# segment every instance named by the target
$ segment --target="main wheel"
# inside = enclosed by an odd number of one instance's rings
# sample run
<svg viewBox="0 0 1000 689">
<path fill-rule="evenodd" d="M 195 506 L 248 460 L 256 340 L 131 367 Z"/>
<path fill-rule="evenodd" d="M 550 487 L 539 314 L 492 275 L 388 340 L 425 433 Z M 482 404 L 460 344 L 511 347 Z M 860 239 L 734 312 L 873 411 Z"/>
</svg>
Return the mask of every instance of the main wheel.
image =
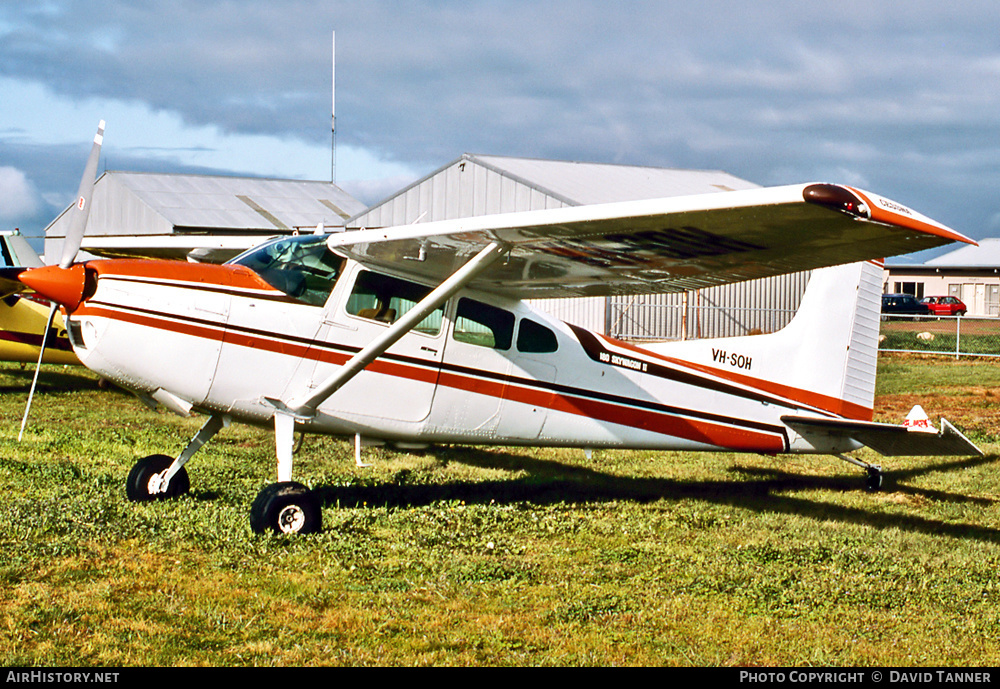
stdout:
<svg viewBox="0 0 1000 689">
<path fill-rule="evenodd" d="M 173 458 L 165 455 L 153 455 L 138 460 L 131 470 L 126 481 L 126 493 L 129 500 L 135 502 L 140 502 L 177 497 L 188 492 L 190 488 L 190 482 L 185 468 L 181 467 L 171 480 L 167 490 L 163 492 L 158 491 L 159 476 L 173 463 Z"/>
<path fill-rule="evenodd" d="M 251 506 L 250 517 L 251 528 L 256 533 L 265 533 L 269 531 L 281 534 L 305 534 L 319 531 L 321 527 L 321 512 L 318 500 L 304 485 L 294 482 L 282 482 L 269 485 L 262 489 Z"/>
<path fill-rule="evenodd" d="M 867 469 L 866 480 L 866 488 L 868 492 L 876 492 L 881 489 L 883 482 L 883 473 L 881 469 L 877 467 L 870 467 Z"/>
</svg>

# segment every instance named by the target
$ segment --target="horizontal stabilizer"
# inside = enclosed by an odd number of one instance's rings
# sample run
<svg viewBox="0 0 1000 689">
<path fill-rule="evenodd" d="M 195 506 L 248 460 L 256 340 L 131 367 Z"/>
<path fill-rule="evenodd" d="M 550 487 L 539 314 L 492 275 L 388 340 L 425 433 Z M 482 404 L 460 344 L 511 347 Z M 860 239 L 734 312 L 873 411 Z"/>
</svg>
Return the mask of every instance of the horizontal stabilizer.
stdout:
<svg viewBox="0 0 1000 689">
<path fill-rule="evenodd" d="M 825 419 L 812 417 L 784 416 L 780 419 L 805 438 L 818 434 L 854 440 L 885 456 L 983 456 L 983 452 L 950 423 L 942 418 L 940 431 L 933 433 L 911 429 L 906 426 L 841 419 Z"/>
</svg>

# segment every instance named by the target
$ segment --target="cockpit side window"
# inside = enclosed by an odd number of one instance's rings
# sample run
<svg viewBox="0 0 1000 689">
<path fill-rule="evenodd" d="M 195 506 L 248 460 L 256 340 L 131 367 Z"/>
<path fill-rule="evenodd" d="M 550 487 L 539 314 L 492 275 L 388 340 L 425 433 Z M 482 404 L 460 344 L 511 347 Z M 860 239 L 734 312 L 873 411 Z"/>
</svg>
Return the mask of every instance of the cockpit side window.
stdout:
<svg viewBox="0 0 1000 689">
<path fill-rule="evenodd" d="M 363 270 L 358 276 L 347 303 L 347 312 L 352 315 L 385 323 L 393 323 L 427 296 L 432 291 L 428 287 L 386 275 Z M 440 332 L 444 307 L 440 307 L 415 326 L 414 331 L 434 336 Z"/>
<path fill-rule="evenodd" d="M 515 321 L 514 314 L 506 310 L 467 298 L 460 298 L 457 308 L 453 339 L 457 341 L 504 351 L 509 350 L 512 344 Z"/>
<path fill-rule="evenodd" d="M 345 261 L 331 252 L 326 246 L 326 237 L 321 235 L 303 235 L 273 241 L 251 250 L 233 259 L 232 263 L 246 266 L 255 272 L 270 285 L 296 300 L 315 306 L 324 305 L 342 271 Z"/>
</svg>

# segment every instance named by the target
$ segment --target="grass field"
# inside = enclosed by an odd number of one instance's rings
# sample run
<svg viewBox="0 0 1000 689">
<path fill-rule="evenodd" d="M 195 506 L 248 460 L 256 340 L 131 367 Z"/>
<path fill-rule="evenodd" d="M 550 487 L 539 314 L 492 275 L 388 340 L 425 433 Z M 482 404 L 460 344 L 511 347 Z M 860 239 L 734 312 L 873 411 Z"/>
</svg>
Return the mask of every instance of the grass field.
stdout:
<svg viewBox="0 0 1000 689">
<path fill-rule="evenodd" d="M 989 455 L 974 459 L 883 459 L 887 481 L 882 493 L 866 493 L 860 470 L 833 458 L 599 451 L 588 460 L 581 451 L 462 448 L 438 448 L 418 456 L 368 449 L 369 469 L 356 469 L 350 443 L 308 436 L 297 457 L 296 478 L 323 491 L 323 533 L 295 538 L 254 536 L 248 526 L 248 507 L 261 486 L 273 480 L 273 442 L 269 431 L 237 425 L 225 430 L 190 463 L 192 492 L 174 503 L 132 504 L 124 499 L 124 478 L 137 456 L 178 452 L 200 421 L 155 413 L 124 392 L 101 389 L 85 371 L 52 367 L 43 372 L 29 430 L 20 445 L 15 440 L 31 371 L 0 365 L 0 551 L 0 660 L 10 665 L 681 665 L 992 666 L 1000 664 L 1000 482 L 996 470 L 1000 423 L 1000 366 L 986 362 L 882 357 L 876 418 L 898 423 L 915 401 L 964 429 Z"/>
</svg>

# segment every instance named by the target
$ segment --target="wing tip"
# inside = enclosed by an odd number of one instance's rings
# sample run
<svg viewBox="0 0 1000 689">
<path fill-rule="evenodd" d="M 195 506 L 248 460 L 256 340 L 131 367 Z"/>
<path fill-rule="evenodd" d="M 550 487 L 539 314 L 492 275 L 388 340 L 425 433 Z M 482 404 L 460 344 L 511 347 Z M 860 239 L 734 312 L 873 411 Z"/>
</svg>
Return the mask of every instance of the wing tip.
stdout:
<svg viewBox="0 0 1000 689">
<path fill-rule="evenodd" d="M 852 187 L 841 187 L 855 195 L 868 206 L 869 216 L 872 221 L 885 223 L 935 236 L 950 241 L 960 242 L 978 246 L 976 241 L 897 202 L 879 195 Z"/>
<path fill-rule="evenodd" d="M 881 196 L 852 187 L 832 184 L 820 183 L 804 186 L 803 192 L 804 201 L 837 210 L 862 219 L 880 222 L 918 231 L 952 241 L 978 246 L 978 242 L 901 204 Z"/>
<path fill-rule="evenodd" d="M 826 207 L 865 219 L 871 218 L 870 205 L 867 204 L 847 187 L 831 184 L 821 183 L 807 185 L 802 192 L 803 198 L 806 202 Z"/>
</svg>

